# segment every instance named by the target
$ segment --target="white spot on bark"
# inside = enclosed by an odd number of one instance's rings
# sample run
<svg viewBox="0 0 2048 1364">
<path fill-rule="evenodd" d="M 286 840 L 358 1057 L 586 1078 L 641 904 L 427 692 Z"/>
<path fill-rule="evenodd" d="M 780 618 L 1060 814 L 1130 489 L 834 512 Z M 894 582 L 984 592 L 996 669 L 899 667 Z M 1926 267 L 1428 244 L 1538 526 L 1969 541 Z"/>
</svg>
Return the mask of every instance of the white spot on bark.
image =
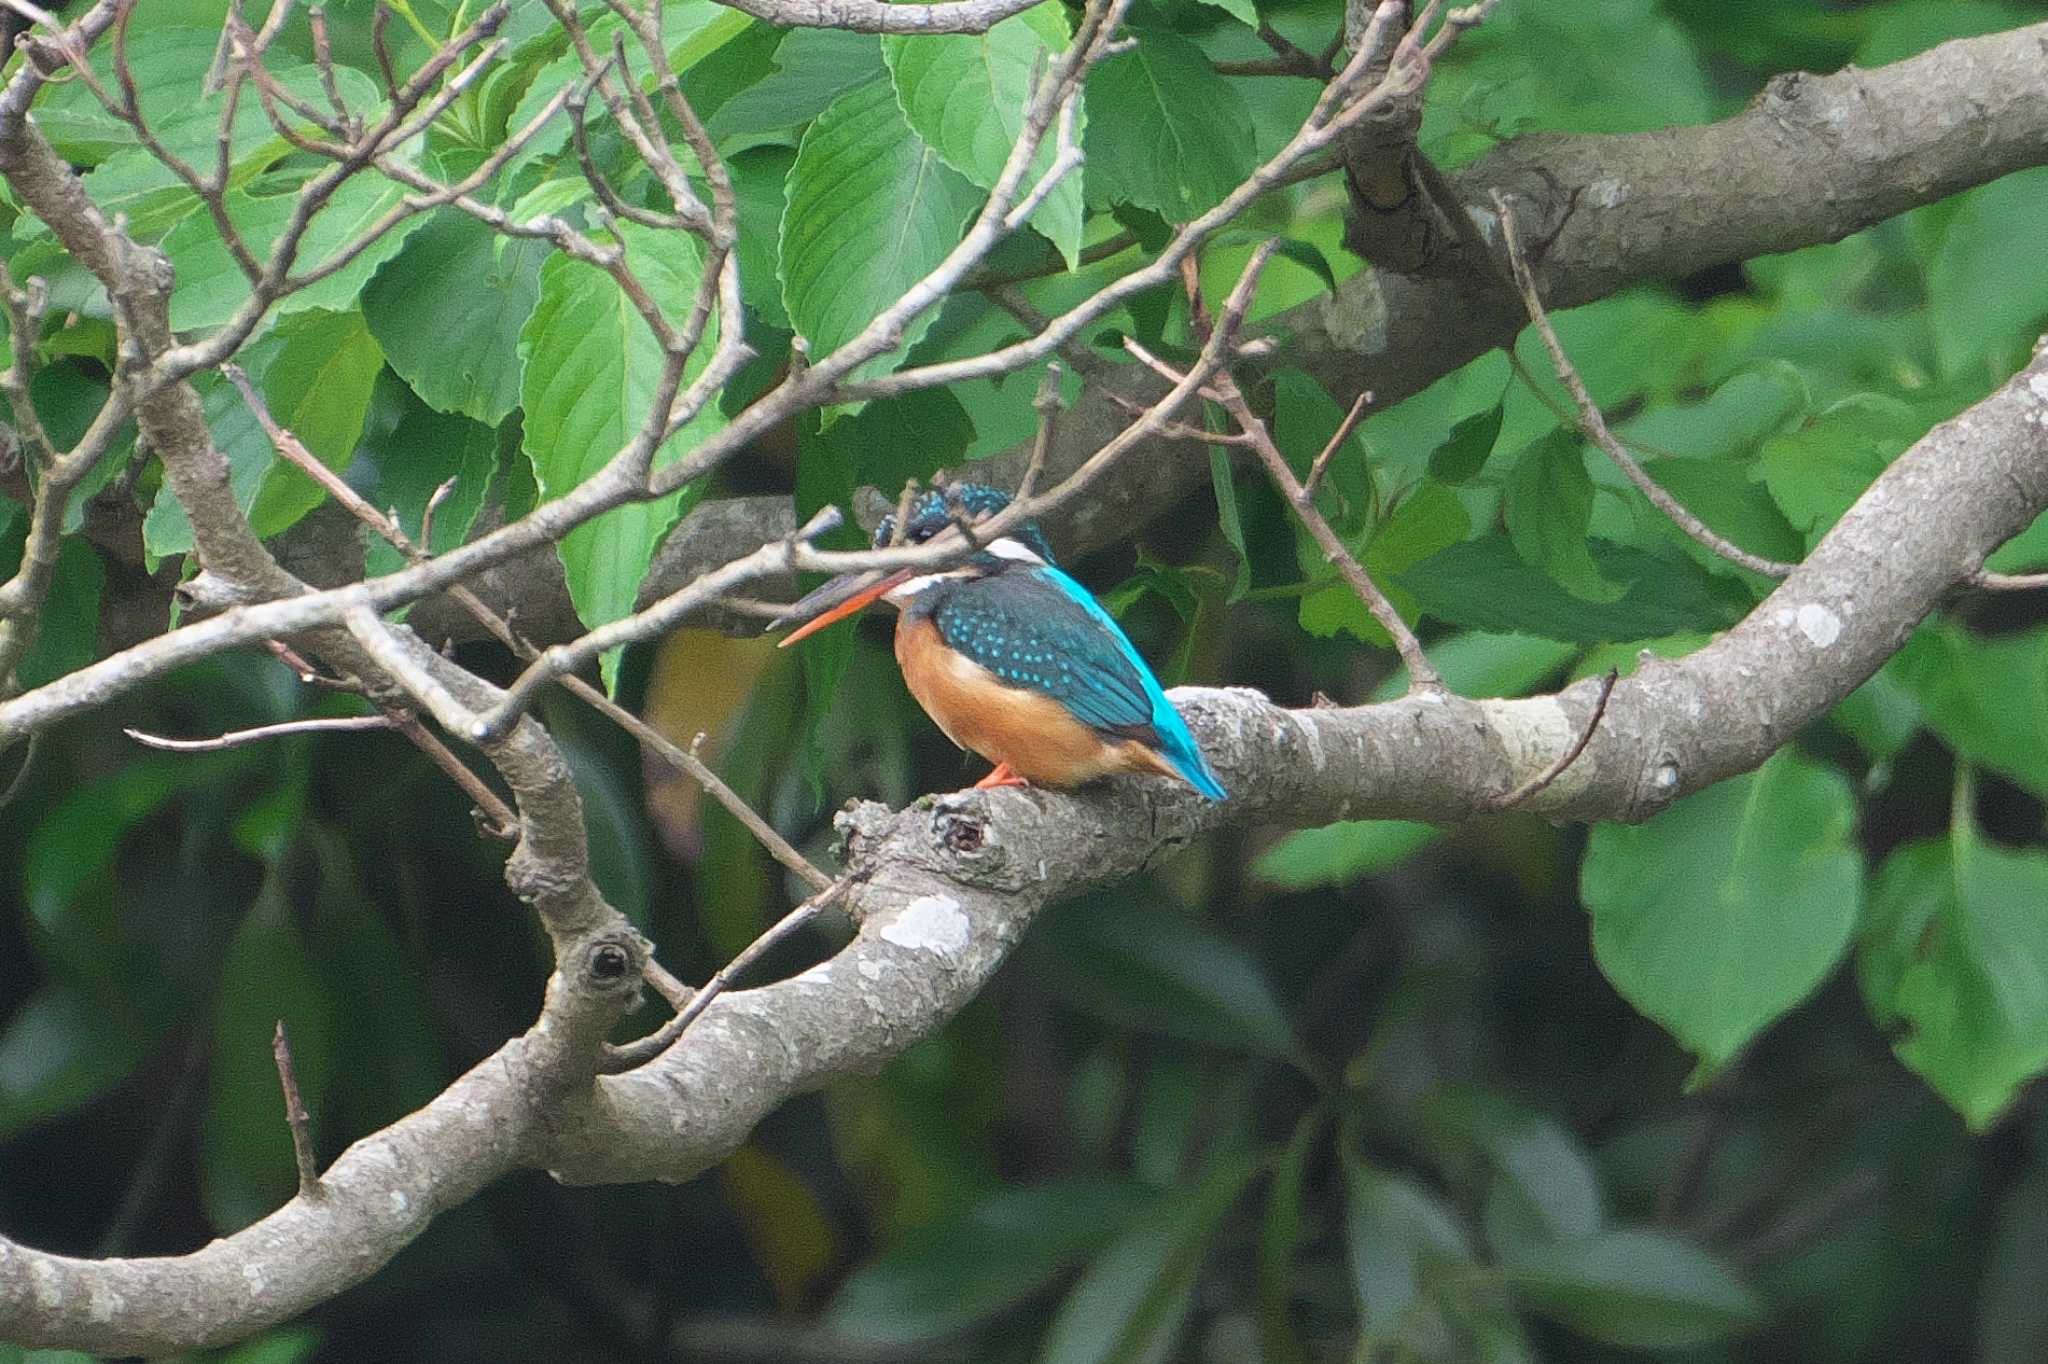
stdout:
<svg viewBox="0 0 2048 1364">
<path fill-rule="evenodd" d="M 390 1206 L 393 1213 L 399 1215 L 404 1215 L 410 1210 L 410 1198 L 403 1190 L 391 1190 L 389 1198 Z"/>
<path fill-rule="evenodd" d="M 266 1279 L 263 1269 L 259 1264 L 252 1262 L 244 1265 L 242 1273 L 253 1295 L 260 1296 L 264 1293 L 266 1286 Z"/>
<path fill-rule="evenodd" d="M 126 1308 L 126 1298 L 104 1279 L 95 1279 L 89 1290 L 89 1310 L 92 1320 L 99 1322 L 111 1321 Z"/>
<path fill-rule="evenodd" d="M 1630 189 L 1620 179 L 1604 178 L 1591 183 L 1589 191 L 1595 203 L 1601 208 L 1612 209 L 1627 201 L 1631 195 Z"/>
<path fill-rule="evenodd" d="M 2044 403 L 2048 403 L 2048 373 L 2034 375 L 2030 378 L 2027 385 L 2029 390 L 2036 398 Z"/>
<path fill-rule="evenodd" d="M 1579 723 L 1555 697 L 1537 697 L 1514 700 L 1486 699 L 1476 702 L 1488 718 L 1490 728 L 1505 748 L 1509 766 L 1499 789 L 1507 790 L 1545 770 L 1578 739 Z M 1567 797 L 1590 785 L 1595 774 L 1591 760 L 1584 756 L 1557 776 L 1545 792 Z"/>
<path fill-rule="evenodd" d="M 933 952 L 943 956 L 953 955 L 966 946 L 970 936 L 969 920 L 956 900 L 943 896 L 929 895 L 916 898 L 879 931 L 885 941 L 913 950 Z"/>
<path fill-rule="evenodd" d="M 1653 783 L 1659 790 L 1666 790 L 1676 787 L 1679 781 L 1679 772 L 1675 763 L 1665 762 L 1658 768 L 1653 777 Z"/>
<path fill-rule="evenodd" d="M 1307 714 L 1297 714 L 1294 718 L 1303 739 L 1309 761 L 1314 770 L 1321 773 L 1326 767 L 1327 761 L 1322 744 L 1318 726 L 1314 716 Z"/>
<path fill-rule="evenodd" d="M 1800 632 L 1817 648 L 1828 648 L 1838 639 L 1842 631 L 1842 622 L 1833 611 L 1817 603 L 1805 603 L 1797 609 L 1795 623 Z"/>
<path fill-rule="evenodd" d="M 884 973 L 883 968 L 879 963 L 870 959 L 864 958 L 858 961 L 857 969 L 862 978 L 871 982 L 879 980 Z"/>
</svg>

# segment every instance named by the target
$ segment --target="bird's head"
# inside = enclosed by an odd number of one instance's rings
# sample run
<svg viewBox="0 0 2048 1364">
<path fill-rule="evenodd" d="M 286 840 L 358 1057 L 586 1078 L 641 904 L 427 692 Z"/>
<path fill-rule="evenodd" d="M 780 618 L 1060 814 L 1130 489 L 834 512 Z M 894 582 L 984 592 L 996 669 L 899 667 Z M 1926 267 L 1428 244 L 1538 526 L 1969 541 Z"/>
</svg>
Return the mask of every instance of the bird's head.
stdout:
<svg viewBox="0 0 2048 1364">
<path fill-rule="evenodd" d="M 899 605 L 944 582 L 1055 564 L 1053 553 L 1036 522 L 1025 522 L 977 549 L 961 563 L 944 569 L 869 570 L 836 577 L 797 602 L 769 628 L 795 620 L 804 622 L 780 642 L 784 647 L 881 599 Z M 1005 492 L 981 484 L 958 484 L 925 492 L 909 504 L 899 542 L 906 545 L 924 544 L 951 527 L 964 526 L 969 530 L 1006 508 L 1013 499 Z M 897 517 L 893 511 L 879 521 L 872 543 L 877 550 L 898 544 Z"/>
</svg>

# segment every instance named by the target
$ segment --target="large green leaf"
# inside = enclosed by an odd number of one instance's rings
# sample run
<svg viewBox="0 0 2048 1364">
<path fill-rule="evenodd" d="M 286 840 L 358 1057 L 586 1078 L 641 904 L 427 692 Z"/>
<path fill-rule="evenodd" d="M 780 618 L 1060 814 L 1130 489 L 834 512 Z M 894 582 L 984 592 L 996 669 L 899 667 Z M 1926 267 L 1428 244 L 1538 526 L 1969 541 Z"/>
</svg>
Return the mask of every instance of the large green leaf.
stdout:
<svg viewBox="0 0 2048 1364">
<path fill-rule="evenodd" d="M 1089 1266 L 1061 1306 L 1042 1343 L 1039 1356 L 1043 1364 L 1162 1364 L 1171 1357 L 1191 1307 L 1196 1277 L 1208 1253 L 1216 1226 L 1247 1187 L 1258 1166 L 1234 1161 L 1215 1171 L 1198 1185 L 1137 1220 Z"/>
<path fill-rule="evenodd" d="M 1882 673 L 1904 683 L 1920 705 L 1920 714 L 1950 747 L 1970 761 L 2000 773 L 2037 794 L 2048 797 L 2048 631 L 1985 639 L 1952 625 L 1934 623 L 1920 629 Z"/>
<path fill-rule="evenodd" d="M 1694 1243 L 1664 1231 L 1610 1230 L 1574 1240 L 1526 1245 L 1505 1260 L 1506 1278 L 1519 1303 L 1598 1341 L 1630 1349 L 1673 1349 L 1706 1344 L 1743 1333 L 1761 1323 L 1763 1309 L 1754 1294 L 1727 1265 Z"/>
<path fill-rule="evenodd" d="M 1427 479 L 1411 491 L 1371 533 L 1359 558 L 1363 567 L 1405 619 L 1413 620 L 1419 609 L 1407 582 L 1407 571 L 1453 548 L 1471 528 L 1470 514 L 1451 488 Z M 1389 647 L 1392 639 L 1376 621 L 1357 592 L 1342 577 L 1334 577 L 1304 594 L 1297 613 L 1301 627 L 1315 636 L 1328 637 L 1342 630 L 1370 643 Z M 1321 552 L 1304 534 L 1298 556 L 1306 564 L 1322 567 Z"/>
<path fill-rule="evenodd" d="M 1907 1028 L 1894 1045 L 1900 1060 L 1928 1081 L 1977 1131 L 1989 1127 L 2010 1104 L 2022 1083 L 2048 1069 L 2048 919 L 2048 855 L 1988 845 L 1974 829 L 1968 801 L 1962 801 L 1949 836 L 1907 843 L 1887 858 L 1874 883 L 1870 913 L 1862 935 L 1858 966 L 1865 994 L 1879 1023 Z"/>
<path fill-rule="evenodd" d="M 263 387 L 274 420 L 291 432 L 322 465 L 337 471 L 346 469 L 361 438 L 375 380 L 383 365 L 383 354 L 359 311 L 305 312 L 292 317 L 277 329 L 282 346 Z M 280 461 L 271 464 L 248 511 L 257 535 L 267 537 L 287 528 L 328 495 L 296 467 Z"/>
<path fill-rule="evenodd" d="M 833 102 L 842 91 L 884 74 L 881 44 L 876 36 L 829 29 L 798 28 L 788 33 L 774 51 L 774 72 L 738 92 L 709 120 L 709 131 L 729 155 L 764 143 L 779 142 L 795 148 L 800 130 Z"/>
<path fill-rule="evenodd" d="M 1604 580 L 1627 585 L 1613 601 L 1595 601 L 1573 595 L 1552 577 L 1524 563 L 1507 536 L 1495 534 L 1453 544 L 1416 564 L 1395 581 L 1419 601 L 1425 614 L 1477 630 L 1527 634 L 1585 643 L 1654 638 L 1686 631 L 1722 628 L 1739 620 L 1748 599 L 1733 583 L 1723 583 L 1687 558 L 1664 556 L 1596 539 L 1589 546 L 1593 562 Z"/>
<path fill-rule="evenodd" d="M 1824 410 L 1799 429 L 1769 439 L 1760 450 L 1757 473 L 1793 526 L 1806 532 L 1809 545 L 1818 539 L 1900 452 L 1926 431 L 1926 425 L 1903 403 L 1883 395 L 1865 394 L 1846 398 Z"/>
<path fill-rule="evenodd" d="M 1186 222 L 1212 207 L 1237 187 L 1254 167 L 1254 131 L 1239 90 L 1217 72 L 1198 46 L 1175 32 L 1133 26 L 1137 48 L 1104 61 L 1089 78 L 1086 97 L 1089 119 L 1085 145 L 1091 190 L 1155 210 L 1171 222 Z"/>
<path fill-rule="evenodd" d="M 500 433 L 469 419 L 415 405 L 376 448 L 378 479 L 374 504 L 394 513 L 407 536 L 417 543 L 427 505 L 438 488 L 451 477 L 456 483 L 433 515 L 431 553 L 443 553 L 464 543 L 497 468 Z M 396 549 L 377 536 L 368 547 L 367 573 L 375 576 L 403 568 L 403 560 Z"/>
<path fill-rule="evenodd" d="M 1006 1189 L 922 1225 L 900 1243 L 855 1271 L 840 1289 L 825 1316 L 832 1328 L 863 1339 L 908 1343 L 943 1336 L 1039 1293 L 1062 1269 L 1099 1250 L 1150 1198 L 1140 1186 L 1120 1179 L 1076 1178 L 1023 1188 Z"/>
<path fill-rule="evenodd" d="M 522 334 L 524 441 L 543 499 L 558 498 L 607 463 L 648 419 L 663 366 L 663 353 L 651 329 L 606 272 L 566 256 L 555 256 L 543 268 L 539 301 Z M 574 530 L 558 546 L 572 598 L 584 623 L 595 626 L 630 613 L 655 547 L 702 488 L 700 484 L 654 500 L 628 504 Z M 639 282 L 672 321 L 687 314 L 702 272 L 696 241 L 685 234 L 621 223 L 617 227 Z M 661 447 L 656 466 L 676 460 L 723 421 L 716 403 L 709 403 L 694 421 Z M 717 337 L 709 329 L 686 367 L 686 380 L 705 366 Z M 607 681 L 615 676 L 615 658 L 606 658 Z"/>
<path fill-rule="evenodd" d="M 284 1020 L 304 1103 L 317 1116 L 334 1059 L 331 1040 L 337 1021 L 338 1001 L 313 967 L 279 875 L 274 872 L 237 930 L 224 961 L 214 1014 L 209 1097 L 202 1121 L 200 1161 L 204 1201 L 212 1224 L 223 1233 L 249 1224 L 289 1198 L 297 1186 L 296 1166 L 273 1049 L 275 1026 Z"/>
<path fill-rule="evenodd" d="M 471 216 L 450 210 L 440 213 L 379 271 L 362 296 L 362 313 L 393 368 L 427 404 L 442 411 L 462 413 L 490 427 L 500 423 L 519 402 L 518 340 L 538 299 L 540 268 L 550 249 L 542 240 L 504 240 Z"/>
<path fill-rule="evenodd" d="M 984 190 L 993 188 L 1020 135 L 1034 77 L 1044 72 L 1069 40 L 1066 22 L 1055 0 L 1048 0 L 998 24 L 983 34 L 890 36 L 882 40 L 900 106 L 912 129 L 952 168 Z M 1071 267 L 1077 264 L 1084 218 L 1081 171 L 1070 172 L 1033 215 L 1031 223 L 1057 246 Z M 1048 134 L 1035 156 L 1026 184 L 1031 185 L 1053 164 L 1056 140 Z"/>
<path fill-rule="evenodd" d="M 159 244 L 176 269 L 177 286 L 170 303 L 172 326 L 181 331 L 211 328 L 227 322 L 251 298 L 251 285 L 234 260 L 210 216 L 201 214 L 184 217 Z M 298 277 L 335 260 L 406 196 L 404 187 L 375 174 L 359 174 L 342 183 L 300 238 L 291 273 Z M 367 281 L 427 220 L 417 214 L 402 220 L 328 277 L 287 295 L 271 307 L 274 317 L 315 308 L 352 310 Z M 259 262 L 269 257 L 297 210 L 298 196 L 292 192 L 228 193 L 228 217 Z"/>
<path fill-rule="evenodd" d="M 1764 1027 L 1810 993 L 1833 968 L 1850 940 L 1862 892 L 1863 866 L 1852 841 L 1856 815 L 1853 795 L 1844 777 L 1784 749 L 1758 770 L 1688 796 L 1643 825 L 1601 825 L 1593 831 L 1582 874 L 1582 895 L 1592 918 L 1593 949 L 1603 970 L 1621 993 L 1713 1068 L 1726 1062 Z"/>
<path fill-rule="evenodd" d="M 1290 833 L 1260 856 L 1252 869 L 1259 878 L 1289 889 L 1341 884 L 1397 864 L 1438 839 L 1444 831 L 1431 824 L 1384 819 L 1380 821 L 1349 821 Z"/>
<path fill-rule="evenodd" d="M 898 106 L 890 82 L 877 79 L 841 94 L 807 131 L 789 175 L 787 208 L 782 222 L 780 267 L 784 302 L 794 328 L 810 342 L 812 359 L 822 359 L 859 334 L 880 312 L 938 264 L 959 242 L 963 224 L 981 203 L 971 184 L 914 133 Z M 869 374 L 893 368 L 932 324 L 936 310 L 929 309 L 907 323 L 899 348 L 862 368 Z"/>
<path fill-rule="evenodd" d="M 1927 268 L 1928 309 L 1943 375 L 1986 382 L 2008 375 L 2048 320 L 2048 232 L 2043 232 L 2043 198 L 2048 195 L 2048 167 L 2010 174 L 1961 197 Z"/>
<path fill-rule="evenodd" d="M 1456 1214 L 1433 1192 L 1405 1175 L 1379 1169 L 1344 1152 L 1346 1205 L 1343 1229 L 1352 1284 L 1364 1339 L 1384 1347 L 1418 1329 L 1417 1314 L 1424 1304 L 1428 1283 L 1440 1269 L 1467 1270 L 1472 1262 L 1471 1240 Z"/>
</svg>

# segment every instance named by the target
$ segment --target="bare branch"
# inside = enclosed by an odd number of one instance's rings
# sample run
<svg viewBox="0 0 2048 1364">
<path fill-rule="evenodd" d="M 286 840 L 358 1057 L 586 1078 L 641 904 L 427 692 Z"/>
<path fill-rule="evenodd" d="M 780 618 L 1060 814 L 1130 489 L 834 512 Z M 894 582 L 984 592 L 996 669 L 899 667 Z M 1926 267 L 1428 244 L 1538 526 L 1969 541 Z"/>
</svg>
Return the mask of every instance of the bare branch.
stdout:
<svg viewBox="0 0 2048 1364">
<path fill-rule="evenodd" d="M 280 1018 L 274 1027 L 273 1054 L 285 1103 L 286 1117 L 292 1139 L 300 1197 L 311 1199 L 324 1197 L 310 1134 L 310 1117 L 303 1102 L 284 1021 Z"/>
<path fill-rule="evenodd" d="M 190 753 L 222 751 L 280 737 L 307 734 L 392 730 L 397 727 L 393 718 L 384 714 L 377 715 L 312 717 L 233 731 L 212 738 L 180 739 L 150 734 L 131 727 L 121 730 L 127 737 L 146 747 L 160 751 Z"/>
<path fill-rule="evenodd" d="M 736 9 L 780 27 L 832 28 L 865 33 L 980 33 L 1029 7 L 1036 0 L 947 0 L 943 3 L 890 3 L 886 0 L 719 0 Z"/>
<path fill-rule="evenodd" d="M 1557 780 L 1585 751 L 1606 712 L 1611 695 L 1619 677 L 1618 670 L 1609 670 L 1602 679 L 1595 703 L 1577 741 L 1550 765 L 1511 790 L 1489 800 L 1483 808 L 1495 811 L 1504 811 L 1516 807 Z"/>
<path fill-rule="evenodd" d="M 1605 452 L 1632 484 L 1692 540 L 1738 566 L 1769 577 L 1784 578 L 1794 566 L 1749 553 L 1711 529 L 1660 486 L 1609 429 L 1601 413 L 1569 359 L 1548 319 L 1530 267 L 1519 243 L 1513 210 L 1498 192 L 1493 195 L 1511 267 L 1532 321 L 1549 355 L 1558 376 L 1574 400 L 1582 434 Z"/>
</svg>

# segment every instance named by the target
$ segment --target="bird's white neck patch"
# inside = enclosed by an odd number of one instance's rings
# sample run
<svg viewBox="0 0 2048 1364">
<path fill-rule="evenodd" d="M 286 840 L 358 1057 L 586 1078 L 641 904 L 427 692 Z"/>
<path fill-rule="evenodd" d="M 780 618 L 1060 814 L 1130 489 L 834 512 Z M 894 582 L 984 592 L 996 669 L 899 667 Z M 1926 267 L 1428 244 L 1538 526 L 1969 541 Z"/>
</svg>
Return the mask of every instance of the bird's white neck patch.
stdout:
<svg viewBox="0 0 2048 1364">
<path fill-rule="evenodd" d="M 985 551 L 998 557 L 1034 566 L 1044 566 L 1045 562 L 1042 557 L 1023 542 L 1012 537 L 1004 536 L 986 544 Z"/>
<path fill-rule="evenodd" d="M 893 604 L 900 605 L 909 601 L 925 590 L 942 581 L 948 575 L 935 573 L 921 575 L 908 579 L 883 594 L 883 599 Z"/>
</svg>

